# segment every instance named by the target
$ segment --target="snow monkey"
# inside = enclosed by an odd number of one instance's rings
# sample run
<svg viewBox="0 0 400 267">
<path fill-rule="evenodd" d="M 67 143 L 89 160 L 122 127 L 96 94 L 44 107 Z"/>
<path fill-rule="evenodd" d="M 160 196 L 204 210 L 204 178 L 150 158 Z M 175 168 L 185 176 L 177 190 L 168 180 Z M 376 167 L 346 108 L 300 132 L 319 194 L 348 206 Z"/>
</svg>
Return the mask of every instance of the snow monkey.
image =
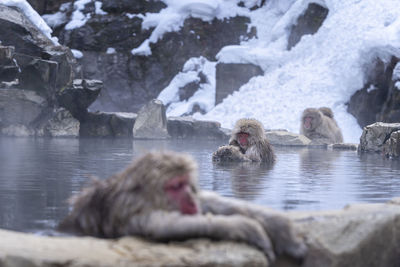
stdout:
<svg viewBox="0 0 400 267">
<path fill-rule="evenodd" d="M 245 242 L 256 247 L 265 253 L 269 261 L 273 261 L 276 254 L 284 254 L 295 259 L 302 259 L 308 250 L 302 238 L 296 235 L 290 221 L 279 212 L 260 207 L 253 206 L 238 200 L 232 200 L 220 196 L 213 192 L 199 191 L 197 183 L 197 165 L 190 156 L 173 152 L 165 151 L 163 152 L 150 152 L 137 159 L 123 171 L 105 180 L 98 180 L 71 199 L 72 211 L 59 225 L 59 230 L 67 232 L 104 238 L 116 238 L 127 235 L 134 235 L 144 237 L 156 241 L 184 240 L 197 237 Z"/>
<path fill-rule="evenodd" d="M 213 153 L 212 161 L 248 161 L 272 163 L 275 161 L 275 155 L 271 146 L 266 137 L 263 125 L 258 121 L 254 119 L 239 119 L 234 126 L 228 146 L 221 146 L 217 151 Z"/>
<path fill-rule="evenodd" d="M 304 135 L 312 140 L 317 142 L 326 144 L 339 143 L 343 143 L 343 137 L 340 129 L 334 117 L 333 113 L 331 109 L 327 107 L 322 107 L 318 109 L 314 108 L 308 108 L 304 110 L 302 115 L 301 122 L 300 133 Z"/>
</svg>

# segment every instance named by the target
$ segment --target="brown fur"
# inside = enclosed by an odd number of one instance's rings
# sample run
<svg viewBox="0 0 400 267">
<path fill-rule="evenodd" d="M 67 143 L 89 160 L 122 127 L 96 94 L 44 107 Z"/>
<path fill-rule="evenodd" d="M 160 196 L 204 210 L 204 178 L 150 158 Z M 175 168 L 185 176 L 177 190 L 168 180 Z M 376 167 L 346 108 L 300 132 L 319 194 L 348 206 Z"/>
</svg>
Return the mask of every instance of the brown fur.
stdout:
<svg viewBox="0 0 400 267">
<path fill-rule="evenodd" d="M 340 129 L 334 117 L 333 113 L 331 109 L 326 107 L 322 107 L 318 109 L 312 108 L 308 108 L 304 110 L 302 115 L 301 122 L 300 133 L 304 135 L 310 139 L 318 143 L 328 144 L 337 143 L 343 143 L 343 137 Z M 304 123 L 306 117 L 312 117 L 312 121 L 310 130 L 305 128 Z"/>
<path fill-rule="evenodd" d="M 260 162 L 273 163 L 276 157 L 273 150 L 266 137 L 264 128 L 262 124 L 258 120 L 252 119 L 247 119 L 243 118 L 238 120 L 235 125 L 232 131 L 231 137 L 229 141 L 229 146 L 223 146 L 218 149 L 213 155 L 213 161 L 249 161 Z M 249 144 L 247 148 L 240 146 L 237 135 L 240 133 L 245 133 L 249 134 L 248 140 Z M 234 147 L 238 147 L 240 149 L 234 149 Z"/>
<path fill-rule="evenodd" d="M 279 214 L 250 207 L 247 203 L 231 201 L 210 192 L 198 191 L 196 179 L 196 165 L 190 156 L 171 152 L 151 152 L 134 161 L 126 170 L 103 181 L 96 181 L 71 200 L 72 211 L 59 225 L 60 230 L 83 235 L 89 235 L 98 237 L 113 238 L 128 235 L 137 235 L 160 241 L 179 240 L 200 237 L 206 237 L 214 239 L 242 241 L 257 247 L 263 251 L 270 260 L 274 260 L 275 256 L 269 236 L 273 240 L 275 252 L 287 254 L 296 258 L 302 258 L 307 250 L 302 240 L 295 235 L 288 219 Z M 176 207 L 171 204 L 166 196 L 163 188 L 166 181 L 182 174 L 189 174 L 193 197 L 199 207 L 200 213 L 193 215 L 182 215 Z"/>
</svg>

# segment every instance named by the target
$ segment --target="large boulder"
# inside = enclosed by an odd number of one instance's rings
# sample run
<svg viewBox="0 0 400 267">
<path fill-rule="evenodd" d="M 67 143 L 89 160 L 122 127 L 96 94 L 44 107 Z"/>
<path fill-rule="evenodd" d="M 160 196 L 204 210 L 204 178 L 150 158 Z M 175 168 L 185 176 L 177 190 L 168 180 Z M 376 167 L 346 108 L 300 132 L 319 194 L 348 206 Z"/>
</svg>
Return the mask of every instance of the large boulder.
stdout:
<svg viewBox="0 0 400 267">
<path fill-rule="evenodd" d="M 388 123 L 378 122 L 364 127 L 362 135 L 360 139 L 359 151 L 364 152 L 375 152 L 382 153 L 385 143 L 390 139 L 392 133 L 400 130 L 400 123 Z"/>
<path fill-rule="evenodd" d="M 215 105 L 221 103 L 224 98 L 236 91 L 243 85 L 247 83 L 252 77 L 262 75 L 264 74 L 263 70 L 258 66 L 251 64 L 232 64 L 218 63 L 216 66 L 216 86 Z"/>
<path fill-rule="evenodd" d="M 383 152 L 386 157 L 393 158 L 399 158 L 400 156 L 400 131 L 396 131 L 391 133 L 390 137 L 385 143 L 383 147 Z"/>
<path fill-rule="evenodd" d="M 5 267 L 18 266 L 129 266 L 270 266 L 261 251 L 242 243 L 228 242 L 218 242 L 205 239 L 195 239 L 183 242 L 157 243 L 133 237 L 125 237 L 118 239 L 103 239 L 87 237 L 51 237 L 0 230 L 0 265 Z M 309 249 L 303 262 L 293 262 L 282 256 L 278 257 L 274 266 L 333 267 L 352 266 L 356 267 L 373 266 L 400 266 L 400 198 L 381 204 L 364 204 L 350 205 L 341 210 L 329 211 L 293 211 L 286 214 L 291 219 L 299 235 L 304 237 Z"/>
<path fill-rule="evenodd" d="M 72 116 L 66 109 L 54 109 L 49 107 L 46 99 L 42 97 L 35 92 L 30 90 L 14 89 L 0 89 L 0 134 L 8 136 L 36 136 L 65 137 L 75 137 L 79 136 L 79 121 L 72 117 Z"/>
<path fill-rule="evenodd" d="M 86 115 L 88 111 L 88 107 L 93 103 L 99 94 L 103 87 L 102 81 L 97 80 L 75 79 L 72 85 L 66 88 L 60 92 L 57 97 L 60 105 L 68 110 L 72 113 L 74 117 L 81 119 Z"/>
<path fill-rule="evenodd" d="M 361 127 L 369 125 L 377 121 L 388 122 L 400 122 L 400 90 L 398 89 L 400 86 L 400 60 L 396 57 L 392 57 L 389 62 L 376 58 L 369 66 L 365 68 L 366 82 L 363 87 L 352 95 L 348 104 L 348 112 L 354 116 Z M 396 66 L 399 71 L 395 72 Z"/>
<path fill-rule="evenodd" d="M 81 137 L 132 137 L 132 129 L 135 122 L 137 116 L 135 113 L 101 112 L 89 112 L 81 119 L 80 134 Z"/>
<path fill-rule="evenodd" d="M 181 139 L 192 139 L 215 140 L 228 140 L 229 136 L 221 127 L 220 122 L 210 121 L 202 121 L 196 120 L 189 116 L 185 117 L 168 117 L 168 122 L 167 126 L 168 132 L 172 138 Z"/>
<path fill-rule="evenodd" d="M 165 107 L 161 101 L 154 99 L 147 104 L 139 111 L 133 127 L 133 137 L 137 139 L 166 139 L 170 138 L 167 127 L 167 121 Z"/>
</svg>

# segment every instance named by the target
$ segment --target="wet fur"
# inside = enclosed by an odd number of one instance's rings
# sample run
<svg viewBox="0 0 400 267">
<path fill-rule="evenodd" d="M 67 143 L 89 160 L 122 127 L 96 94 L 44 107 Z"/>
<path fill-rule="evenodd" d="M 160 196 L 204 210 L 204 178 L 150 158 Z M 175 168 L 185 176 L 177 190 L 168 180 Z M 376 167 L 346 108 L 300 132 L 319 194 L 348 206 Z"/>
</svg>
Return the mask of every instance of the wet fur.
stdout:
<svg viewBox="0 0 400 267">
<path fill-rule="evenodd" d="M 213 155 L 213 161 L 248 161 L 261 162 L 272 163 L 276 160 L 275 154 L 271 146 L 266 137 L 264 128 L 262 124 L 258 121 L 254 119 L 239 119 L 236 123 L 232 132 L 231 137 L 229 141 L 229 146 L 223 146 L 218 149 Z M 248 140 L 249 144 L 247 149 L 241 147 L 238 141 L 238 133 L 245 133 L 249 134 Z M 234 149 L 236 147 L 239 149 Z"/>
<path fill-rule="evenodd" d="M 244 202 L 231 200 L 206 191 L 198 191 L 197 184 L 197 166 L 190 156 L 171 152 L 151 152 L 134 161 L 126 170 L 105 180 L 97 180 L 71 199 L 72 211 L 59 225 L 59 230 L 76 234 L 107 238 L 114 238 L 127 235 L 135 235 L 159 241 L 182 240 L 199 237 L 207 237 L 212 239 L 242 241 L 261 249 L 272 262 L 275 258 L 275 253 L 288 255 L 296 259 L 304 257 L 307 249 L 302 239 L 295 234 L 289 220 L 277 212 L 255 208 Z M 181 174 L 190 174 L 190 185 L 193 189 L 193 196 L 201 212 L 195 215 L 183 215 L 173 206 L 169 203 L 163 188 L 166 181 Z"/>
</svg>

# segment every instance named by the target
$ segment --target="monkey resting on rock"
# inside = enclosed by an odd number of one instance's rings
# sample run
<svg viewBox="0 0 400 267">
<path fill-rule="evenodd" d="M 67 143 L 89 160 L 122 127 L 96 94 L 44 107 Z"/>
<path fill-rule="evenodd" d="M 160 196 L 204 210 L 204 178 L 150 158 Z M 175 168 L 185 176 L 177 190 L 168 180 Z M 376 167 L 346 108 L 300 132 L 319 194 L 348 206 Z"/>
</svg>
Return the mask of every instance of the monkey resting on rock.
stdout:
<svg viewBox="0 0 400 267">
<path fill-rule="evenodd" d="M 244 118 L 237 121 L 232 131 L 231 137 L 229 141 L 229 145 L 219 147 L 217 151 L 213 153 L 212 159 L 214 162 L 245 161 L 272 163 L 275 161 L 275 155 L 271 146 L 266 137 L 264 127 L 260 121 L 253 119 L 246 119 Z"/>
<path fill-rule="evenodd" d="M 66 232 L 105 238 L 116 238 L 128 235 L 135 235 L 158 241 L 183 240 L 202 237 L 220 240 L 228 240 L 245 242 L 256 247 L 265 253 L 269 261 L 273 262 L 277 254 L 285 254 L 295 259 L 300 259 L 304 257 L 307 249 L 303 239 L 296 235 L 290 221 L 279 212 L 261 207 L 254 206 L 242 201 L 225 198 L 211 192 L 199 191 L 197 183 L 197 165 L 190 156 L 173 152 L 150 152 L 137 159 L 122 172 L 104 180 L 98 180 L 71 199 L 72 211 L 59 225 L 59 230 Z"/>
</svg>

